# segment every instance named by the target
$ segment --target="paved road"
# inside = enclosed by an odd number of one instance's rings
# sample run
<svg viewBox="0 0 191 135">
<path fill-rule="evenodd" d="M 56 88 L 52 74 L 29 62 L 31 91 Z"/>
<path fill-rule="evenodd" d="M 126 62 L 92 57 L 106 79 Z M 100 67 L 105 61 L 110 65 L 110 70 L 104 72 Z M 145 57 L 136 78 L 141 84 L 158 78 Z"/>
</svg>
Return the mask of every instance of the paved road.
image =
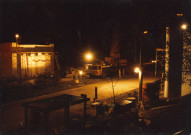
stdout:
<svg viewBox="0 0 191 135">
<path fill-rule="evenodd" d="M 107 80 L 107 81 L 99 83 L 89 85 L 72 89 L 63 91 L 61 92 L 56 93 L 59 94 L 63 94 L 63 93 L 75 95 L 80 96 L 83 92 L 83 94 L 87 94 L 87 95 L 91 100 L 92 101 L 95 95 L 95 87 L 99 88 L 98 89 L 98 97 L 100 100 L 112 97 L 113 95 L 112 85 L 112 81 L 111 80 Z M 128 79 L 114 80 L 113 82 L 115 94 L 118 95 L 127 92 L 131 90 L 137 89 L 139 85 L 138 83 L 138 79 L 136 78 L 131 78 L 133 79 Z M 144 82 L 151 82 L 155 79 L 153 78 L 145 78 Z"/>
<path fill-rule="evenodd" d="M 92 101 L 94 97 L 95 93 L 94 94 L 95 86 L 97 86 L 98 90 L 98 98 L 100 99 L 104 99 L 112 97 L 112 85 L 111 81 L 107 80 L 109 81 L 93 84 L 76 88 L 62 91 L 57 93 L 51 94 L 30 99 L 16 102 L 1 106 L 0 109 L 0 130 L 5 129 L 16 129 L 24 126 L 24 109 L 20 104 L 27 101 L 30 101 L 43 98 L 50 97 L 63 94 L 70 94 L 79 96 L 82 94 L 87 94 L 87 95 L 91 100 Z M 138 80 L 137 78 L 134 78 L 130 79 L 122 79 L 117 81 L 113 81 L 114 86 L 115 84 L 114 90 L 115 88 L 115 94 L 121 94 L 137 88 L 138 88 Z M 155 79 L 153 78 L 146 78 L 145 77 L 144 82 L 151 82 Z"/>
</svg>

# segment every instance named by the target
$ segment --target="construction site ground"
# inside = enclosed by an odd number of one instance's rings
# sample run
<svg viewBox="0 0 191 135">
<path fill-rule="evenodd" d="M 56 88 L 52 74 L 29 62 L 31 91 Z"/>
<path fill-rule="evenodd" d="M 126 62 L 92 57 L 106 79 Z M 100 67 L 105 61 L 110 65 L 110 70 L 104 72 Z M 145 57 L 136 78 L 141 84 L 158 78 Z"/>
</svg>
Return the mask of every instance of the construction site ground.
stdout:
<svg viewBox="0 0 191 135">
<path fill-rule="evenodd" d="M 166 100 L 163 96 L 163 91 L 160 91 L 160 100 L 156 103 L 149 107 L 147 106 L 141 106 L 141 107 L 137 104 L 131 109 L 123 111 L 117 113 L 113 113 L 112 106 L 105 115 L 96 115 L 96 107 L 92 107 L 92 101 L 88 102 L 87 107 L 87 122 L 85 130 L 82 128 L 83 118 L 83 113 L 82 109 L 84 104 L 75 105 L 70 108 L 71 118 L 71 126 L 67 131 L 66 127 L 66 123 L 64 123 L 63 109 L 51 113 L 50 122 L 50 126 L 49 133 L 62 135 L 63 134 L 94 134 L 92 135 L 99 134 L 141 134 L 148 135 L 153 134 L 164 135 L 191 134 L 191 95 L 184 96 L 178 99 L 170 100 Z M 19 101 L 12 105 L 12 106 L 6 105 L 0 108 L 0 126 L 0 134 L 5 135 L 20 135 L 25 134 L 24 129 L 24 111 L 23 107 L 21 107 Z M 36 124 L 32 123 L 29 124 L 31 128 L 29 134 L 34 135 L 38 135 L 43 134 L 41 127 L 40 122 L 37 118 Z M 120 95 L 116 97 L 117 101 L 123 100 L 128 97 L 137 97 L 137 89 L 128 92 Z M 103 104 L 107 103 L 108 105 L 113 102 L 113 98 L 106 98 L 108 99 L 101 100 Z"/>
</svg>

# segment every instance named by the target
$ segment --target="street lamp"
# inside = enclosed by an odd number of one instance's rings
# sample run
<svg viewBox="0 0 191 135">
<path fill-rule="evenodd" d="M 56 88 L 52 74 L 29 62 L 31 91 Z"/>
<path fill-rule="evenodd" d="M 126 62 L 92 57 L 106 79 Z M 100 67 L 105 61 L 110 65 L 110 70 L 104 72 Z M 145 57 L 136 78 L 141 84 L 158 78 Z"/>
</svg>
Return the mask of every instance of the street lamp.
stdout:
<svg viewBox="0 0 191 135">
<path fill-rule="evenodd" d="M 187 28 L 187 24 L 182 24 L 181 27 L 182 30 L 186 30 Z"/>
<path fill-rule="evenodd" d="M 139 72 L 139 94 L 138 98 L 139 96 L 138 100 L 139 104 L 141 104 L 142 98 L 142 88 L 143 78 L 143 74 L 142 76 L 143 71 L 142 56 L 142 36 L 147 35 L 145 34 L 149 34 L 148 33 L 147 29 L 145 32 L 144 30 L 142 34 L 141 32 L 140 39 L 140 64 L 139 69 L 137 68 L 136 70 L 138 74 Z"/>
<path fill-rule="evenodd" d="M 147 31 L 142 32 L 145 34 L 146 34 L 149 32 Z"/>
<path fill-rule="evenodd" d="M 18 45 L 18 38 L 20 37 L 19 34 L 15 34 L 16 42 L 16 48 Z"/>
<path fill-rule="evenodd" d="M 83 71 L 81 70 L 79 70 L 79 75 L 82 76 L 83 75 Z"/>
<path fill-rule="evenodd" d="M 89 52 L 85 54 L 85 59 L 89 61 L 91 61 L 93 58 L 93 54 Z"/>
<path fill-rule="evenodd" d="M 19 34 L 15 34 L 15 37 L 16 39 L 19 38 Z"/>
<path fill-rule="evenodd" d="M 138 99 L 138 100 L 139 105 L 142 100 L 142 78 L 143 80 L 142 73 L 142 69 L 140 67 L 136 67 L 134 70 L 134 72 L 139 74 L 139 86 Z"/>
<path fill-rule="evenodd" d="M 139 68 L 137 66 L 134 70 L 135 73 L 137 73 L 141 72 Z"/>
<path fill-rule="evenodd" d="M 21 56 L 18 50 L 18 40 L 20 36 L 18 35 L 20 34 L 15 34 L 16 42 L 16 46 L 17 60 L 17 75 L 20 79 L 21 77 Z"/>
</svg>

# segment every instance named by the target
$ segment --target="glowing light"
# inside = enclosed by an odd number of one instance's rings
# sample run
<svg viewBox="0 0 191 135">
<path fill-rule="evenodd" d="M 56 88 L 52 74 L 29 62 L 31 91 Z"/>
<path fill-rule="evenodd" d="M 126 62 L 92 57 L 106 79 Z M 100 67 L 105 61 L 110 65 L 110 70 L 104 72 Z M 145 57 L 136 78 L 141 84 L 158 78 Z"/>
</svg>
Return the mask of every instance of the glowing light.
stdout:
<svg viewBox="0 0 191 135">
<path fill-rule="evenodd" d="M 182 24 L 184 25 L 181 25 L 181 29 L 186 30 L 187 29 L 187 25 L 186 24 Z"/>
<path fill-rule="evenodd" d="M 21 73 L 23 77 L 26 73 L 25 72 L 29 73 L 28 74 L 28 76 L 32 77 L 36 75 L 38 72 L 38 74 L 42 74 L 46 72 L 49 72 L 51 69 L 51 56 L 46 53 L 44 54 L 46 55 L 42 55 L 42 52 L 38 52 L 40 53 L 36 53 L 40 55 L 35 55 L 35 53 L 30 53 L 30 55 L 27 55 L 27 53 L 22 53 L 21 58 L 21 70 L 22 72 Z M 17 53 L 12 53 L 12 64 L 13 72 L 16 76 L 17 74 Z"/>
<path fill-rule="evenodd" d="M 15 37 L 16 39 L 19 38 L 19 34 L 15 34 Z"/>
<path fill-rule="evenodd" d="M 175 14 L 178 16 L 183 16 L 183 14 L 177 13 L 179 14 Z"/>
<path fill-rule="evenodd" d="M 93 59 L 93 55 L 91 53 L 87 53 L 85 56 L 86 60 L 92 60 Z"/>
<path fill-rule="evenodd" d="M 145 34 L 146 34 L 149 32 L 147 31 L 142 32 Z"/>
<path fill-rule="evenodd" d="M 152 60 L 152 63 L 156 63 L 156 60 Z"/>
<path fill-rule="evenodd" d="M 23 44 L 19 46 L 25 48 L 29 48 L 42 47 L 54 47 L 50 44 L 51 45 L 33 45 L 35 44 L 27 45 Z"/>
<path fill-rule="evenodd" d="M 83 75 L 83 71 L 81 69 L 79 72 L 79 75 Z"/>
<path fill-rule="evenodd" d="M 137 66 L 134 70 L 135 73 L 137 73 L 141 72 L 139 68 Z"/>
</svg>

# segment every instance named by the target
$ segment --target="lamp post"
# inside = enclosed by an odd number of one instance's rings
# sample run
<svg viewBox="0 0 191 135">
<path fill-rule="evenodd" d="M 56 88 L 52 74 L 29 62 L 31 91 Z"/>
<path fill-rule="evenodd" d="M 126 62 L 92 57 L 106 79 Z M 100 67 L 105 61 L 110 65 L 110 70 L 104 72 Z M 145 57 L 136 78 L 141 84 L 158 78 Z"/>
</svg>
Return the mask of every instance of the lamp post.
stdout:
<svg viewBox="0 0 191 135">
<path fill-rule="evenodd" d="M 139 82 L 139 86 L 138 99 L 138 100 L 139 105 L 142 100 L 142 78 L 143 80 L 142 76 L 142 72 L 140 68 L 141 67 L 136 67 L 134 70 L 135 73 L 138 73 Z"/>
<path fill-rule="evenodd" d="M 93 54 L 90 52 L 89 52 L 85 54 L 85 58 L 87 61 L 91 61 L 93 58 Z"/>
<path fill-rule="evenodd" d="M 185 32 L 188 28 L 188 25 L 187 24 L 183 24 L 182 23 L 181 28 L 183 31 L 182 33 L 184 34 L 182 36 L 184 41 L 185 36 Z"/>
<path fill-rule="evenodd" d="M 186 30 L 187 28 L 187 24 L 182 24 L 181 27 L 182 30 Z"/>
<path fill-rule="evenodd" d="M 16 42 L 16 49 L 18 46 L 18 38 L 20 37 L 19 34 L 15 34 Z"/>
<path fill-rule="evenodd" d="M 20 34 L 15 34 L 16 43 L 16 47 L 17 59 L 17 74 L 18 78 L 21 78 L 21 58 L 18 48 L 18 40 L 20 36 L 18 35 Z"/>
<path fill-rule="evenodd" d="M 140 105 L 142 101 L 142 90 L 143 76 L 143 71 L 142 56 L 142 36 L 145 36 L 143 35 L 148 34 L 148 31 L 143 31 L 143 33 L 141 33 L 140 38 L 140 62 L 139 71 L 137 70 L 139 74 L 139 92 L 138 101 Z"/>
</svg>

